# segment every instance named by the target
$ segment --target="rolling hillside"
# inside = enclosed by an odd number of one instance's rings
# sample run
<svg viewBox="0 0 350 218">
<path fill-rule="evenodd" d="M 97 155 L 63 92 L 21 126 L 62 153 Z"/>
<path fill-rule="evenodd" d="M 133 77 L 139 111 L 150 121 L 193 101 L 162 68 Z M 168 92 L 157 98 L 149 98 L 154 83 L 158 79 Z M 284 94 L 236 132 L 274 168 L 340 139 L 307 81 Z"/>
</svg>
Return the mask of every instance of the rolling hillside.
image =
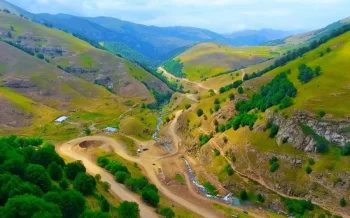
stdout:
<svg viewBox="0 0 350 218">
<path fill-rule="evenodd" d="M 349 117 L 350 113 L 349 97 L 350 93 L 350 67 L 349 63 L 350 35 L 349 31 L 332 39 L 298 58 L 259 77 L 244 81 L 242 86 L 223 93 L 204 98 L 185 110 L 183 118 L 179 122 L 183 133 L 186 133 L 186 143 L 188 148 L 193 152 L 201 165 L 210 172 L 216 175 L 216 179 L 226 187 L 236 193 L 247 191 L 250 200 L 254 201 L 257 194 L 261 194 L 266 197 L 263 205 L 269 205 L 273 202 L 279 201 L 290 209 L 291 202 L 287 203 L 281 196 L 297 199 L 310 199 L 315 204 L 335 214 L 340 214 L 346 217 L 349 212 L 349 207 L 344 207 L 339 204 L 342 198 L 349 200 L 349 170 L 350 157 L 344 154 L 344 145 L 350 141 L 349 129 L 350 125 Z M 276 100 L 283 91 L 295 89 L 296 93 L 292 94 L 288 102 L 276 103 L 267 109 L 261 109 L 267 102 Z M 294 212 L 303 216 L 316 216 L 326 213 L 315 208 L 311 210 Z M 305 80 L 305 72 L 314 72 L 312 76 Z M 229 168 L 234 170 L 234 174 L 229 174 Z M 252 182 L 244 181 L 249 177 Z M 278 85 L 287 85 L 280 89 Z"/>
<path fill-rule="evenodd" d="M 263 62 L 280 55 L 280 51 L 278 47 L 232 47 L 214 43 L 203 43 L 192 47 L 164 64 L 165 68 L 176 76 L 186 77 L 191 80 L 204 80 L 209 78 L 229 71 L 233 71 Z"/>
<path fill-rule="evenodd" d="M 124 59 L 118 57 L 106 51 L 94 48 L 90 44 L 64 32 L 41 25 L 27 20 L 18 16 L 8 14 L 1 12 L 0 15 L 2 21 L 0 25 L 1 36 L 4 40 L 14 42 L 17 46 L 30 52 L 49 63 L 62 69 L 67 72 L 93 83 L 103 86 L 112 92 L 124 97 L 138 98 L 142 99 L 146 102 L 153 102 L 154 98 L 151 91 L 154 91 L 158 93 L 170 91 L 165 84 L 141 68 Z M 148 90 L 147 87 L 153 90 Z"/>
<path fill-rule="evenodd" d="M 280 45 L 291 46 L 295 46 L 313 41 L 321 38 L 329 34 L 333 31 L 345 25 L 350 23 L 350 17 L 344 19 L 331 24 L 321 29 L 308 32 L 291 36 L 284 39 L 280 39 L 276 40 L 266 43 L 266 45 Z"/>
</svg>

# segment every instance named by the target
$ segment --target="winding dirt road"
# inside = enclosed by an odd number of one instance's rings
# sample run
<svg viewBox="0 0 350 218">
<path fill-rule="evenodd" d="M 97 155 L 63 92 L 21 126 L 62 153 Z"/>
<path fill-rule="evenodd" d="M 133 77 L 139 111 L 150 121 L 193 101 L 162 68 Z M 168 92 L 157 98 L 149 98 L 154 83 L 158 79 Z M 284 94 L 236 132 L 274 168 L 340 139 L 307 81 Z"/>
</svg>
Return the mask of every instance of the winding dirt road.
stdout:
<svg viewBox="0 0 350 218">
<path fill-rule="evenodd" d="M 211 89 L 198 82 L 192 81 L 188 79 L 184 78 L 180 78 L 176 77 L 170 73 L 166 71 L 163 67 L 159 67 L 158 70 L 162 72 L 163 72 L 163 73 L 166 77 L 171 78 L 173 79 L 182 81 L 188 83 L 193 84 L 202 89 L 209 90 Z M 214 92 L 217 92 L 217 90 L 214 90 Z"/>
</svg>

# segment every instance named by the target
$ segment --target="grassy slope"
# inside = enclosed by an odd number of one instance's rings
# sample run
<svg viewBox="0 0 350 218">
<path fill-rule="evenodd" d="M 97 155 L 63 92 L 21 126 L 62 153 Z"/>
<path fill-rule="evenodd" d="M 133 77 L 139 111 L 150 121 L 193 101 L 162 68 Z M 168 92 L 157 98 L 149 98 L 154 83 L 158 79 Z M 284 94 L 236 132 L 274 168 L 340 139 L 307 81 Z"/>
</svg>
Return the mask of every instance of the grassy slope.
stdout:
<svg viewBox="0 0 350 218">
<path fill-rule="evenodd" d="M 347 33 L 330 41 L 316 49 L 304 55 L 303 57 L 291 62 L 284 66 L 276 69 L 259 78 L 247 82 L 244 86 L 251 86 L 258 88 L 269 81 L 279 73 L 289 69 L 293 72 L 289 77 L 298 90 L 298 94 L 295 100 L 295 104 L 287 110 L 298 109 L 308 110 L 316 113 L 321 110 L 322 110 L 337 117 L 347 117 L 350 113 L 350 91 L 349 87 L 350 79 L 350 63 L 348 62 L 350 45 L 350 33 Z M 302 84 L 297 78 L 298 74 L 298 66 L 303 63 L 305 63 L 309 66 L 313 67 L 320 66 L 323 73 L 306 84 Z M 327 48 L 331 48 L 333 50 L 329 53 L 325 52 Z M 324 56 L 320 57 L 320 52 L 324 52 Z"/>
<path fill-rule="evenodd" d="M 39 46 L 60 47 L 69 52 L 69 54 L 64 56 L 57 56 L 51 57 L 47 55 L 44 57 L 49 59 L 51 64 L 55 65 L 60 65 L 63 67 L 79 67 L 87 70 L 96 69 L 97 73 L 74 73 L 78 76 L 93 83 L 96 79 L 107 78 L 112 82 L 103 85 L 110 88 L 118 94 L 127 97 L 134 97 L 144 99 L 149 102 L 153 102 L 154 99 L 151 93 L 142 82 L 151 83 L 159 91 L 168 91 L 166 85 L 156 78 L 137 66 L 108 52 L 97 49 L 85 42 L 59 30 L 47 28 L 44 26 L 28 21 L 17 16 L 5 14 L 1 12 L 0 17 L 2 21 L 0 24 L 0 28 L 9 31 L 11 24 L 15 29 L 14 33 L 12 31 L 13 39 L 19 35 L 26 34 L 34 34 L 32 35 L 41 39 L 37 41 L 30 39 L 23 40 L 26 45 L 33 46 Z M 137 74 L 144 77 L 148 77 L 148 81 L 139 81 L 133 76 L 136 74 L 131 71 L 137 71 Z"/>
<path fill-rule="evenodd" d="M 262 62 L 279 55 L 279 51 L 277 47 L 234 47 L 226 46 L 214 43 L 202 43 L 194 46 L 178 56 L 173 59 L 180 59 L 184 66 L 183 71 L 190 80 L 197 80 L 211 77 L 219 73 L 252 65 Z"/>
<path fill-rule="evenodd" d="M 100 112 L 105 118 L 105 123 L 110 121 L 126 110 L 125 100 L 112 94 L 102 87 L 90 83 L 66 73 L 42 61 L 4 43 L 0 42 L 0 65 L 5 66 L 1 71 L 0 80 L 2 84 L 0 96 L 8 101 L 5 107 L 10 107 L 12 103 L 23 112 L 12 115 L 14 120 L 20 119 L 29 120 L 28 126 L 18 129 L 13 129 L 14 133 L 23 135 L 38 134 L 45 136 L 51 136 L 55 139 L 61 137 L 65 138 L 71 134 L 78 134 L 83 127 L 79 126 L 62 125 L 60 128 L 51 122 L 59 116 L 65 114 L 69 115 L 73 121 L 75 119 L 73 114 L 89 113 Z M 11 86 L 11 82 L 16 82 L 23 86 Z M 11 131 L 5 125 L 4 133 Z M 22 85 L 30 85 L 28 88 Z M 83 117 L 79 121 L 85 121 Z M 89 119 L 89 122 L 94 121 Z"/>
<path fill-rule="evenodd" d="M 311 194 L 319 199 L 327 199 L 327 204 L 338 208 L 339 196 L 349 196 L 343 189 L 326 187 L 321 184 L 318 176 L 324 175 L 323 180 L 335 185 L 339 182 L 339 176 L 349 171 L 350 158 L 340 156 L 340 148 L 332 148 L 326 155 L 304 153 L 295 149 L 289 144 L 279 146 L 274 139 L 268 137 L 269 132 L 250 131 L 246 128 L 241 128 L 235 132 L 231 129 L 222 134 L 218 134 L 200 149 L 199 159 L 203 161 L 203 166 L 217 176 L 218 180 L 225 184 L 231 184 L 233 180 L 222 172 L 223 160 L 218 158 L 212 159 L 205 155 L 208 151 L 212 153 L 213 148 L 218 145 L 225 151 L 233 148 L 237 159 L 234 165 L 240 172 L 250 174 L 253 170 L 272 186 L 276 184 L 284 184 L 292 189 L 296 195 L 302 196 L 306 193 Z M 290 79 L 299 90 L 293 106 L 282 111 L 287 114 L 296 109 L 300 109 L 317 113 L 322 109 L 329 115 L 342 118 L 347 117 L 350 113 L 350 91 L 349 87 L 350 81 L 350 65 L 348 61 L 350 45 L 350 33 L 347 33 L 330 41 L 300 58 L 262 76 L 244 83 L 245 89 L 250 96 L 256 90 L 273 79 L 279 73 L 291 69 Z M 199 134 L 214 132 L 213 120 L 217 119 L 220 123 L 225 123 L 234 113 L 234 102 L 228 102 L 228 93 L 218 95 L 203 99 L 197 104 L 193 104 L 191 108 L 184 113 L 184 126 L 188 119 L 187 144 L 192 145 L 197 142 Z M 298 66 L 303 63 L 313 67 L 318 66 L 322 67 L 322 74 L 306 84 L 301 84 L 297 78 L 298 74 Z M 274 155 L 280 159 L 280 169 L 273 173 L 268 172 L 270 167 L 268 160 Z M 210 114 L 209 109 L 213 108 L 215 97 L 220 100 L 222 109 L 218 112 Z M 314 170 L 310 175 L 306 174 L 305 169 L 309 158 L 316 159 L 316 164 L 310 167 Z M 303 161 L 301 168 L 291 166 L 292 162 L 284 159 L 286 156 Z M 196 112 L 198 108 L 203 109 L 207 119 L 197 117 Z M 265 125 L 264 114 L 260 113 L 257 125 Z M 231 91 L 236 95 L 236 100 L 244 96 L 237 94 L 235 89 Z M 329 53 L 325 53 L 328 46 L 333 50 Z M 269 201 L 277 197 L 273 195 L 266 200 Z M 223 137 L 228 139 L 227 144 L 223 143 Z M 324 52 L 324 56 L 320 57 L 320 52 Z M 257 191 L 257 187 L 251 190 Z"/>
</svg>

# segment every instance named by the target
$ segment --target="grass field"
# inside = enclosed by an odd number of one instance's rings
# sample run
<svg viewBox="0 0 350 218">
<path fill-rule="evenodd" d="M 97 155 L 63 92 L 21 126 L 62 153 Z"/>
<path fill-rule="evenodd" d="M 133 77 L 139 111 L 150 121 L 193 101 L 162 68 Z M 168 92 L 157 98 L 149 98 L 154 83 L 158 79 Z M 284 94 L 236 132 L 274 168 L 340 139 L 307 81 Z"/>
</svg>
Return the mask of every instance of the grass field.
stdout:
<svg viewBox="0 0 350 218">
<path fill-rule="evenodd" d="M 263 76 L 247 82 L 244 86 L 258 88 L 265 84 L 279 73 L 290 69 L 291 71 L 290 79 L 298 90 L 297 96 L 294 100 L 294 105 L 285 111 L 296 109 L 306 110 L 316 114 L 321 110 L 335 117 L 343 118 L 349 116 L 350 112 L 350 91 L 349 87 L 350 81 L 350 63 L 348 62 L 350 45 L 350 33 L 348 32 L 322 45 L 318 48 L 306 54 L 302 57 L 270 72 Z M 316 77 L 308 83 L 303 84 L 297 79 L 298 75 L 298 69 L 299 65 L 304 63 L 313 68 L 320 65 L 322 72 L 320 76 Z M 331 48 L 331 52 L 326 52 L 327 48 Z M 321 53 L 325 54 L 321 57 Z"/>
<path fill-rule="evenodd" d="M 183 72 L 189 80 L 203 80 L 224 72 L 236 69 L 244 68 L 248 66 L 257 64 L 265 61 L 269 59 L 280 55 L 279 47 L 233 47 L 212 43 L 202 43 L 193 47 L 173 59 L 179 59 L 184 65 Z"/>
</svg>

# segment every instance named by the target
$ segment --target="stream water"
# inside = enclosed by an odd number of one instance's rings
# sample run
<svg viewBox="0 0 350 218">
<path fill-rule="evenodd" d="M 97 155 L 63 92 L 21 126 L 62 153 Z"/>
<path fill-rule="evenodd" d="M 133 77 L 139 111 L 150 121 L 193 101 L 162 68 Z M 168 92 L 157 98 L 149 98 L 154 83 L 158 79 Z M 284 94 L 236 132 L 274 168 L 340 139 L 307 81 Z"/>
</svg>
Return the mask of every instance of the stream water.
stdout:
<svg viewBox="0 0 350 218">
<path fill-rule="evenodd" d="M 209 194 L 203 185 L 200 184 L 196 178 L 194 173 L 188 161 L 184 158 L 183 159 L 187 168 L 191 182 L 195 185 L 200 193 L 208 198 L 224 202 L 228 204 L 230 204 L 234 206 L 241 206 L 240 200 L 236 197 L 233 196 L 232 193 L 229 194 L 223 197 L 215 196 Z"/>
<path fill-rule="evenodd" d="M 157 120 L 158 121 L 156 127 L 156 129 L 152 136 L 152 139 L 156 141 L 158 143 L 162 145 L 163 145 L 163 146 L 169 153 L 172 149 L 171 148 L 171 145 L 160 138 L 159 139 L 158 135 L 160 131 L 160 128 L 163 122 L 162 120 L 164 115 L 164 111 L 162 111 L 158 117 Z"/>
</svg>

